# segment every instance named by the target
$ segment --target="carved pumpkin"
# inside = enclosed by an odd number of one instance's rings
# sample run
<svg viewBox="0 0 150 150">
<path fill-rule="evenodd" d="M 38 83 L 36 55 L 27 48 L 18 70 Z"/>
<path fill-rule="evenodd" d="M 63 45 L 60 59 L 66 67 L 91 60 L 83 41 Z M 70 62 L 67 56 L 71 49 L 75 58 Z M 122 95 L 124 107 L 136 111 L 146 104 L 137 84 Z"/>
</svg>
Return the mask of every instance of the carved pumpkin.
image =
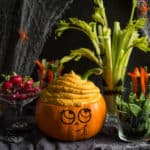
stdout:
<svg viewBox="0 0 150 150">
<path fill-rule="evenodd" d="M 50 84 L 47 88 L 43 90 L 39 99 L 36 105 L 36 113 L 35 111 L 37 125 L 41 131 L 42 131 L 47 135 L 54 138 L 67 141 L 74 141 L 78 140 L 87 139 L 95 135 L 100 131 L 103 126 L 106 114 L 106 105 L 103 97 L 100 93 L 99 88 L 95 86 L 93 82 L 89 81 L 83 80 L 77 75 L 73 72 L 70 73 L 58 78 Z"/>
</svg>

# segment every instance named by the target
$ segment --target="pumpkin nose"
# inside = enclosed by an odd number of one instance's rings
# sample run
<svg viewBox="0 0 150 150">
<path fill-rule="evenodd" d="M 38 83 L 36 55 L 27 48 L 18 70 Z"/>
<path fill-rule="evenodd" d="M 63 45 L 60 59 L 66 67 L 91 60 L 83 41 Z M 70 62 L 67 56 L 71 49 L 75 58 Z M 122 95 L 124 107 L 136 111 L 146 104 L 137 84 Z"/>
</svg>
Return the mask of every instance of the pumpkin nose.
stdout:
<svg viewBox="0 0 150 150">
<path fill-rule="evenodd" d="M 76 121 L 74 125 L 79 125 L 78 121 L 77 123 Z"/>
</svg>

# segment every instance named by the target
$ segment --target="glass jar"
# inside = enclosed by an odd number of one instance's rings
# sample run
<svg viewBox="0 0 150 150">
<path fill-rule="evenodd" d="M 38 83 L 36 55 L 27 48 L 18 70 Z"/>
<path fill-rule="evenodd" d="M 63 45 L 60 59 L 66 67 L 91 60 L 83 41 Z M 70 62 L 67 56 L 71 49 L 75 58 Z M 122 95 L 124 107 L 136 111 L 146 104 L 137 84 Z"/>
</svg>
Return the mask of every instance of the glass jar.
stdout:
<svg viewBox="0 0 150 150">
<path fill-rule="evenodd" d="M 137 116 L 135 116 L 129 112 L 126 112 L 118 110 L 117 109 L 118 126 L 118 135 L 121 140 L 130 142 L 143 141 L 148 141 L 150 138 L 150 112 L 140 114 Z"/>
</svg>

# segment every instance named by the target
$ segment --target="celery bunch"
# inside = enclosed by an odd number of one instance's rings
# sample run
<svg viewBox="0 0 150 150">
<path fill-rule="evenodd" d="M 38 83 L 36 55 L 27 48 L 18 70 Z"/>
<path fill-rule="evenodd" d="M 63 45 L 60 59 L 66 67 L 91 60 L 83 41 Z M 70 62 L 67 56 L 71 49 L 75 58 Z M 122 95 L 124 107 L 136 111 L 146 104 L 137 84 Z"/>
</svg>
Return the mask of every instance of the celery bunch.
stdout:
<svg viewBox="0 0 150 150">
<path fill-rule="evenodd" d="M 78 61 L 82 57 L 87 57 L 91 61 L 95 62 L 96 68 L 91 70 L 93 74 L 95 69 L 96 74 L 101 74 L 106 84 L 106 90 L 118 90 L 115 89 L 120 82 L 123 83 L 126 71 L 126 68 L 128 64 L 133 48 L 136 47 L 141 50 L 145 52 L 150 51 L 150 47 L 148 47 L 148 39 L 145 35 L 141 37 L 138 31 L 145 27 L 146 22 L 146 18 L 140 18 L 136 20 L 133 18 L 137 4 L 136 5 L 136 0 L 132 0 L 132 9 L 130 18 L 128 23 L 124 29 L 121 29 L 120 22 L 116 21 L 115 20 L 113 30 L 108 26 L 107 19 L 103 2 L 103 0 L 94 0 L 95 10 L 92 16 L 92 21 L 88 23 L 88 22 L 81 20 L 77 18 L 70 18 L 67 20 L 61 20 L 56 31 L 57 36 L 61 36 L 66 30 L 71 29 L 78 30 L 84 33 L 90 40 L 94 47 L 94 50 L 89 49 L 87 48 L 83 48 L 72 50 L 68 56 L 64 56 L 61 60 L 62 64 L 71 61 L 69 60 L 74 60 Z M 90 73 L 90 70 L 87 72 Z"/>
</svg>

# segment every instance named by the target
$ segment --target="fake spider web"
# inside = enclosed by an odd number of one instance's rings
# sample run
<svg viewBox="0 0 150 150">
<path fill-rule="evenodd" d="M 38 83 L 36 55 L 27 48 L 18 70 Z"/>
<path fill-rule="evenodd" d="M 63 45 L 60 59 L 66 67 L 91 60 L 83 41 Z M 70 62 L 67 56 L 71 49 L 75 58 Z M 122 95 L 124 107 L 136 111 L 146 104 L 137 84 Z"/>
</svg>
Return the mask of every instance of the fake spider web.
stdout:
<svg viewBox="0 0 150 150">
<path fill-rule="evenodd" d="M 34 62 L 38 58 L 41 53 L 45 43 L 47 37 L 51 32 L 53 26 L 63 13 L 74 0 L 16 0 L 0 0 L 0 57 L 0 73 L 10 73 L 15 72 L 22 75 L 31 74 L 35 65 Z"/>
</svg>

